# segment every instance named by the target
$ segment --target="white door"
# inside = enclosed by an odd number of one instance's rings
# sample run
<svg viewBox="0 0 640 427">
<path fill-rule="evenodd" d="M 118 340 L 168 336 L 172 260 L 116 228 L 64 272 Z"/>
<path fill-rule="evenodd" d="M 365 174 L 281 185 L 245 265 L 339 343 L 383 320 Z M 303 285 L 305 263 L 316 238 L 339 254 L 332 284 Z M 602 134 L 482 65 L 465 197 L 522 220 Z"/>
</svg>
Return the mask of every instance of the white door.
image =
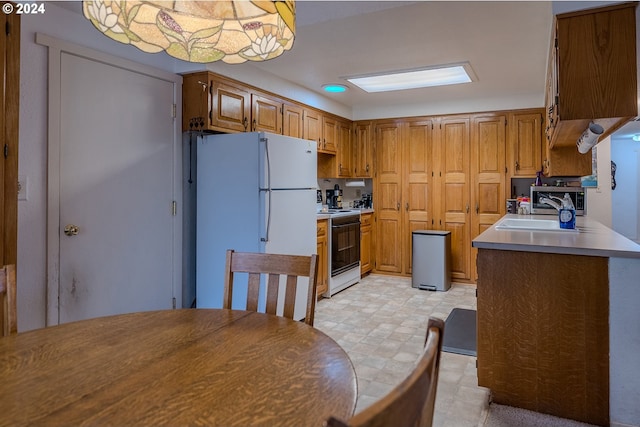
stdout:
<svg viewBox="0 0 640 427">
<path fill-rule="evenodd" d="M 174 146 L 175 132 L 171 109 L 174 103 L 174 83 L 124 68 L 62 52 L 60 59 L 59 269 L 58 294 L 60 323 L 100 316 L 129 312 L 171 308 L 173 302 L 175 217 L 171 210 L 174 197 Z"/>
</svg>

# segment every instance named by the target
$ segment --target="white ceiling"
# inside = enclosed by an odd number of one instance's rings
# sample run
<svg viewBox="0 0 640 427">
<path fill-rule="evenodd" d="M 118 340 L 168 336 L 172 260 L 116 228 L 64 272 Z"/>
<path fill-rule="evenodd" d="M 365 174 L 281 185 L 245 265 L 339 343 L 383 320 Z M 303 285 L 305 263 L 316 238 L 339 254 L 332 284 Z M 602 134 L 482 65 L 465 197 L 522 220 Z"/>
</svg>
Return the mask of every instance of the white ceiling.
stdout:
<svg viewBox="0 0 640 427">
<path fill-rule="evenodd" d="M 268 73 L 331 99 L 347 108 L 353 119 L 375 118 L 540 107 L 544 106 L 544 92 L 553 13 L 598 6 L 609 2 L 601 1 L 585 2 L 513 1 L 317 1 L 297 0 L 296 5 L 296 36 L 293 48 L 277 58 L 261 63 L 247 63 L 230 67 L 252 68 L 261 74 Z M 468 61 L 478 78 L 475 82 L 458 85 L 369 94 L 348 83 L 344 77 L 384 71 L 399 70 Z M 321 86 L 327 83 L 343 83 L 351 88 L 344 94 L 322 94 Z M 65 1 L 57 4 L 82 14 L 80 1 Z M 622 129 L 629 133 L 640 132 L 640 122 L 635 122 Z"/>
<path fill-rule="evenodd" d="M 237 67 L 253 67 L 318 93 L 324 83 L 346 83 L 351 88 L 344 94 L 325 95 L 350 109 L 354 118 L 375 118 L 397 105 L 397 111 L 406 111 L 410 105 L 427 114 L 429 110 L 444 113 L 543 106 L 546 70 L 552 18 L 551 2 L 541 1 L 301 1 L 296 3 L 296 36 L 293 48 L 277 58 L 263 63 L 237 65 Z M 368 94 L 343 80 L 347 76 L 462 62 L 469 61 L 478 81 L 466 84 L 382 93 Z M 81 1 L 67 1 L 58 4 L 81 14 Z"/>
<path fill-rule="evenodd" d="M 462 111 L 465 104 L 476 111 L 478 103 L 485 103 L 493 109 L 497 104 L 509 109 L 524 102 L 530 107 L 541 107 L 544 101 L 544 90 L 552 17 L 551 2 L 541 1 L 469 1 L 298 1 L 297 6 L 297 34 L 292 50 L 275 59 L 254 66 L 311 90 L 320 92 L 324 83 L 346 83 L 351 89 L 343 94 L 331 95 L 335 100 L 352 108 L 354 112 L 398 105 L 441 104 L 443 113 L 455 108 Z M 376 72 L 416 68 L 467 61 L 479 80 L 468 84 L 369 94 L 345 82 L 344 77 Z"/>
</svg>

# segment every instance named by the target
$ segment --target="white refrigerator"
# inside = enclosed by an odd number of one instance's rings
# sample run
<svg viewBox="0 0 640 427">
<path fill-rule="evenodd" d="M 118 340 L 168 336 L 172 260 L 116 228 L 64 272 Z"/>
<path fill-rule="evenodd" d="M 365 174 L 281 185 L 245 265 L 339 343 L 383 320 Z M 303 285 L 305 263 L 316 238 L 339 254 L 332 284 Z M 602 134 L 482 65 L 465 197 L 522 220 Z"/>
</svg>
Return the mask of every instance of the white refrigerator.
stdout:
<svg viewBox="0 0 640 427">
<path fill-rule="evenodd" d="M 196 307 L 201 308 L 222 308 L 226 249 L 233 249 L 237 251 L 300 255 L 310 255 L 316 253 L 316 217 L 317 151 L 315 142 L 274 134 L 253 132 L 233 134 L 208 135 L 198 140 L 197 149 L 196 214 Z M 294 318 L 298 320 L 305 318 L 308 279 L 301 278 L 298 285 Z M 240 275 L 234 282 L 232 308 L 244 309 L 246 300 L 246 275 Z M 261 287 L 261 306 L 264 310 L 264 282 Z M 285 294 L 282 289 L 279 294 L 282 303 Z"/>
</svg>

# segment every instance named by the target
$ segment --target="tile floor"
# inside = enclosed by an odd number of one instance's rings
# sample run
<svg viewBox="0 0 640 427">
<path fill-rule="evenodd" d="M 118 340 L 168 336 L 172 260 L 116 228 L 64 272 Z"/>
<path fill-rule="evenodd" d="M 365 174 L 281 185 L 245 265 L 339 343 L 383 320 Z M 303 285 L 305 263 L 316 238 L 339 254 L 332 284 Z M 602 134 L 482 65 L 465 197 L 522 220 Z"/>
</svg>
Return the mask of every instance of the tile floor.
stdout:
<svg viewBox="0 0 640 427">
<path fill-rule="evenodd" d="M 348 353 L 354 364 L 358 381 L 358 397 L 356 413 L 383 396 L 408 375 L 419 355 L 424 344 L 428 316 L 435 316 L 445 320 L 454 307 L 476 309 L 475 286 L 454 284 L 448 292 L 424 291 L 412 288 L 410 278 L 378 275 L 369 275 L 359 283 L 335 295 L 330 299 L 323 299 L 317 303 L 314 325 L 337 341 Z M 474 357 L 444 352 L 442 356 L 433 426 L 459 427 L 483 425 L 488 399 L 488 390 L 478 386 Z"/>
</svg>

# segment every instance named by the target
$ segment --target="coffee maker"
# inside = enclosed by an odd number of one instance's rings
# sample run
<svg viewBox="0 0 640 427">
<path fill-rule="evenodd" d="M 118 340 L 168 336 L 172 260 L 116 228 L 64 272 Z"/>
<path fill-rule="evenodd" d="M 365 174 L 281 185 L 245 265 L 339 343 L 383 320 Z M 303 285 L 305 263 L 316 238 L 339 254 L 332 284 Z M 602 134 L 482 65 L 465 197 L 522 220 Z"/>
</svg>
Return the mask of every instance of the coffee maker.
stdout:
<svg viewBox="0 0 640 427">
<path fill-rule="evenodd" d="M 326 198 L 329 209 L 342 209 L 342 190 L 340 189 L 338 184 L 335 184 L 334 189 L 326 189 Z"/>
</svg>

